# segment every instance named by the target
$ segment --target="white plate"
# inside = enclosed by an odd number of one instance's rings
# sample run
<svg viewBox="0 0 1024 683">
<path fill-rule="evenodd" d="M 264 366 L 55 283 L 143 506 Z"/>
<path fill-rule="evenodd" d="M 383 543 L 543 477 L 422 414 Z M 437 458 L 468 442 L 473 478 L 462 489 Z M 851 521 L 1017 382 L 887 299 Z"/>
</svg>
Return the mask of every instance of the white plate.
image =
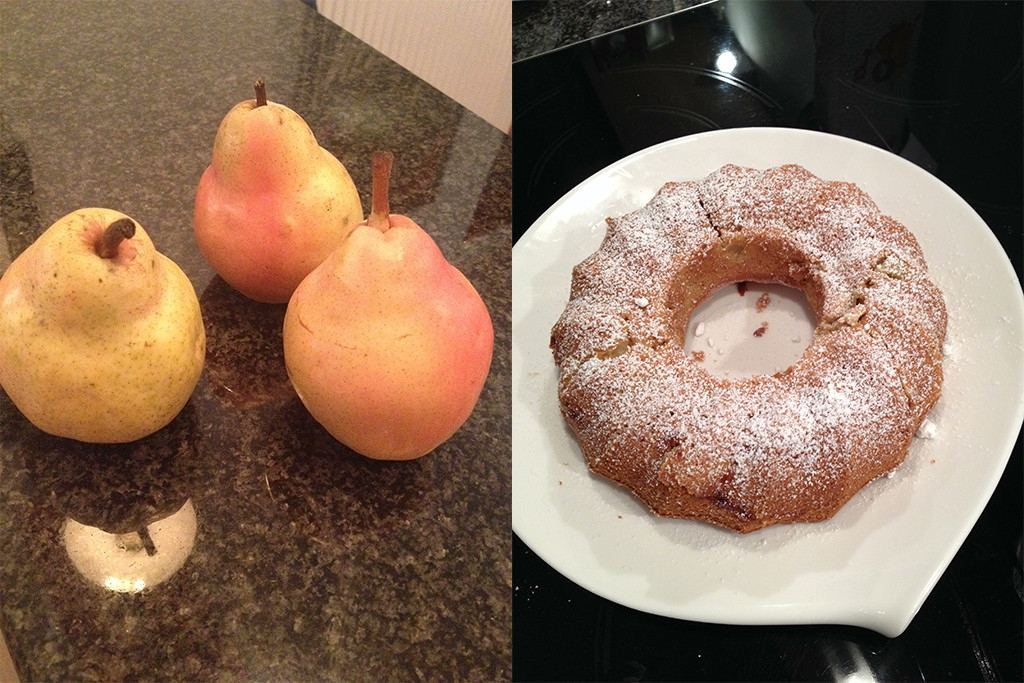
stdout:
<svg viewBox="0 0 1024 683">
<path fill-rule="evenodd" d="M 1024 295 L 1003 249 L 980 217 L 955 192 L 914 164 L 872 146 L 841 137 L 794 129 L 751 128 L 717 131 L 669 141 L 630 155 L 584 181 L 543 214 L 513 248 L 513 529 L 528 546 L 560 573 L 588 590 L 620 604 L 663 616 L 729 624 L 792 624 L 831 623 L 859 625 L 893 638 L 905 629 L 975 523 L 1002 474 L 1024 417 Z M 827 523 L 776 526 L 743 536 L 694 521 L 654 518 L 632 494 L 587 471 L 577 442 L 560 415 L 556 392 L 557 373 L 548 346 L 550 329 L 567 302 L 572 267 L 597 248 L 604 234 L 604 217 L 621 215 L 646 203 L 665 181 L 699 179 L 727 162 L 761 168 L 796 162 L 822 178 L 856 182 L 882 209 L 908 226 L 922 244 L 932 279 L 945 293 L 949 318 L 943 394 L 929 418 L 938 426 L 934 439 L 915 439 L 906 462 L 893 476 L 872 482 Z"/>
</svg>

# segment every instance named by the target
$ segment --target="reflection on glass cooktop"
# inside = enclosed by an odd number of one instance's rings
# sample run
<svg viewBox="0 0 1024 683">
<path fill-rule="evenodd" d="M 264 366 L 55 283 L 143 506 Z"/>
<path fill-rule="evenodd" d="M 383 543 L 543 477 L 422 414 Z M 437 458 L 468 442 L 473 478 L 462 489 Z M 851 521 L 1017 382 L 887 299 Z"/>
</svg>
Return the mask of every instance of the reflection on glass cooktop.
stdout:
<svg viewBox="0 0 1024 683">
<path fill-rule="evenodd" d="M 623 156 L 668 139 L 716 129 L 749 126 L 787 126 L 826 131 L 865 141 L 910 159 L 950 185 L 984 217 L 1009 250 L 1021 251 L 1021 99 L 1020 8 L 992 3 L 713 2 L 521 61 L 513 65 L 515 146 L 514 153 L 514 231 L 517 239 L 542 212 L 578 183 Z"/>
</svg>

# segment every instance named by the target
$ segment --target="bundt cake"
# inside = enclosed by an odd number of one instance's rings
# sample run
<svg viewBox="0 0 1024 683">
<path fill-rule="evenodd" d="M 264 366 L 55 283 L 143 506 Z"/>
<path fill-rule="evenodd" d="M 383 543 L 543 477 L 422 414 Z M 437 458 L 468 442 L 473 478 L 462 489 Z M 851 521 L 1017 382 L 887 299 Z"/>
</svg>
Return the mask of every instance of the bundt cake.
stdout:
<svg viewBox="0 0 1024 683">
<path fill-rule="evenodd" d="M 574 268 L 569 302 L 551 332 L 551 348 L 560 372 L 558 389 L 562 414 L 577 436 L 590 470 L 632 490 L 657 515 L 701 520 L 743 533 L 780 523 L 823 521 L 833 516 L 862 486 L 902 464 L 917 428 L 940 396 L 946 312 L 942 294 L 927 276 L 927 265 L 916 239 L 902 224 L 883 214 L 869 197 L 852 183 L 822 180 L 796 164 L 761 171 L 728 164 L 701 180 L 666 183 L 647 205 L 618 219 L 610 219 L 601 247 Z M 683 350 L 685 329 L 694 309 L 721 286 L 744 281 L 782 284 L 803 291 L 817 318 L 816 334 L 800 360 L 781 373 L 736 379 L 715 378 Z"/>
</svg>

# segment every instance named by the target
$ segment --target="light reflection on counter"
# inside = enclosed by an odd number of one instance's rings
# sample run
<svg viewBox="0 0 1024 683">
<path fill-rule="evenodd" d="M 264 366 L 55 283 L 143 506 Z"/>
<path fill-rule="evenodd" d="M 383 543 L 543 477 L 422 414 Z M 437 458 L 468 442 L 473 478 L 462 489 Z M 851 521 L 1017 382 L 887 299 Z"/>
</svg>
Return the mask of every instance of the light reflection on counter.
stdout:
<svg viewBox="0 0 1024 683">
<path fill-rule="evenodd" d="M 98 527 L 85 525 L 69 517 L 64 521 L 63 540 L 69 557 L 74 565 L 89 581 L 114 592 L 133 593 L 158 585 L 172 576 L 181 568 L 192 551 L 197 530 L 197 516 L 190 498 L 173 514 L 142 526 L 138 530 L 125 533 L 111 533 Z"/>
</svg>

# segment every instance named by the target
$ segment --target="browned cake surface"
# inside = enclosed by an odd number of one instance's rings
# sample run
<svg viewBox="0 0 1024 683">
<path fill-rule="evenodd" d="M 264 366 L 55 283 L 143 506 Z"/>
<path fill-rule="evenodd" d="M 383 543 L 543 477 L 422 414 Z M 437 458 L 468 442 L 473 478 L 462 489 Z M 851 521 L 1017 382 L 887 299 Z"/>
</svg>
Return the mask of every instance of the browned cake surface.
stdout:
<svg viewBox="0 0 1024 683">
<path fill-rule="evenodd" d="M 868 196 L 850 183 L 822 181 L 795 164 L 763 171 L 729 165 L 696 182 L 667 183 L 645 207 L 609 222 L 603 245 L 574 269 L 570 300 L 552 331 L 551 346 L 560 371 L 559 395 L 564 417 L 577 435 L 590 469 L 632 490 L 658 515 L 702 519 L 743 533 L 778 523 L 826 520 L 868 482 L 902 463 L 915 431 L 940 394 L 946 315 L 941 292 L 929 281 L 923 255 L 913 235 L 898 222 L 882 214 Z M 738 281 L 774 282 L 803 290 L 819 321 L 815 336 L 801 360 L 781 374 L 734 380 L 714 378 L 683 351 L 683 337 L 691 312 L 719 287 Z"/>
</svg>

